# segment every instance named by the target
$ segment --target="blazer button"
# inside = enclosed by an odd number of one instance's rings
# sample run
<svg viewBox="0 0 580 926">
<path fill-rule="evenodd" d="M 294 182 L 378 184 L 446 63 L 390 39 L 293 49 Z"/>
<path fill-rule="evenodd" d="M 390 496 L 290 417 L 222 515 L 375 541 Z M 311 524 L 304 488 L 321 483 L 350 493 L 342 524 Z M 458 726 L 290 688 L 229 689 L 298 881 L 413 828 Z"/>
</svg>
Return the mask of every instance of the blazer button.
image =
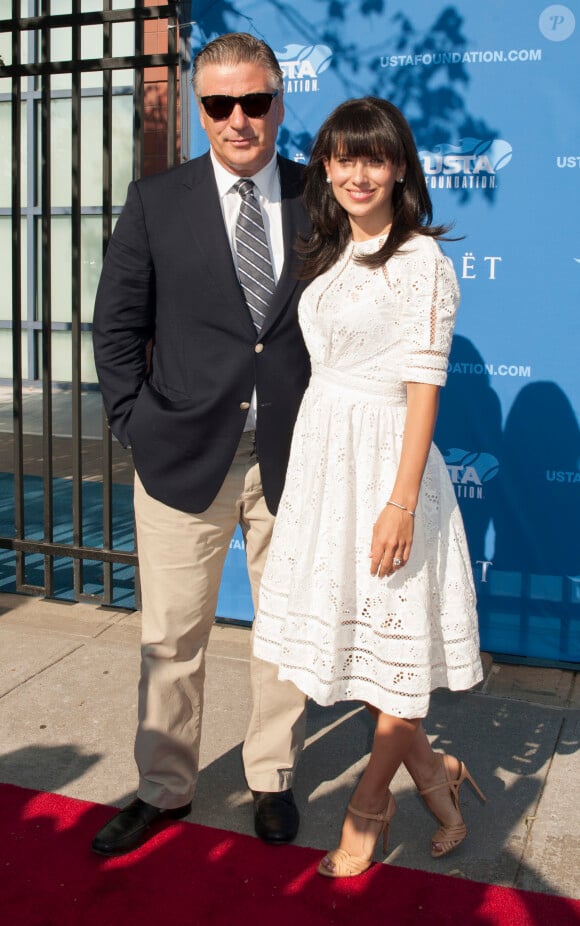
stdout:
<svg viewBox="0 0 580 926">
<path fill-rule="evenodd" d="M 261 353 L 264 349 L 264 347 L 263 343 L 259 343 L 255 345 L 255 352 L 257 353 Z"/>
<path fill-rule="evenodd" d="M 250 407 L 250 403 L 248 402 L 241 402 L 240 405 L 240 409 L 243 410 L 248 410 Z"/>
</svg>

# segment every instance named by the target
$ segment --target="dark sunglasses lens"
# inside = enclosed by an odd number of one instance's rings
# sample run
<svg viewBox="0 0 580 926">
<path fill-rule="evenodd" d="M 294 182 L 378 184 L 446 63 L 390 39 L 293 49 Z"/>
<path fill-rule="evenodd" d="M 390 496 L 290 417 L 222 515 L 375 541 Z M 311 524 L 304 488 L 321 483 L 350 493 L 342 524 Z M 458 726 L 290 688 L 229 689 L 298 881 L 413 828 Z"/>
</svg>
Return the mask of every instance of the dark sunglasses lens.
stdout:
<svg viewBox="0 0 580 926">
<path fill-rule="evenodd" d="M 232 113 L 235 103 L 235 99 L 231 97 L 218 95 L 203 97 L 202 102 L 205 109 L 210 118 L 217 120 L 222 120 L 228 118 Z"/>
<path fill-rule="evenodd" d="M 242 109 L 247 116 L 251 118 L 258 118 L 267 114 L 270 108 L 274 94 L 268 93 L 257 93 L 255 94 L 249 94 L 243 97 L 240 101 Z"/>
<path fill-rule="evenodd" d="M 258 118 L 266 115 L 270 108 L 272 100 L 276 94 L 268 93 L 247 94 L 240 98 L 222 95 L 215 95 L 202 97 L 202 103 L 207 113 L 212 119 L 221 120 L 229 118 L 236 103 L 240 104 L 245 115 L 251 118 Z"/>
</svg>

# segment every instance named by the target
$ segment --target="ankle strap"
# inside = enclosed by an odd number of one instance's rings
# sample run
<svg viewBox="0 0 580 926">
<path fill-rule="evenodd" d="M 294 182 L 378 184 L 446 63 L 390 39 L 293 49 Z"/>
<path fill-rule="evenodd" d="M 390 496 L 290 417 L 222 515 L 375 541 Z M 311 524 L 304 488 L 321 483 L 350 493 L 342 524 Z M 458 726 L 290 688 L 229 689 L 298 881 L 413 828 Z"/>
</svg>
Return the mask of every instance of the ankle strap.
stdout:
<svg viewBox="0 0 580 926">
<path fill-rule="evenodd" d="M 445 772 L 446 780 L 424 789 L 419 789 L 419 794 L 422 796 L 444 788 L 457 792 L 465 776 L 465 767 L 463 762 L 459 760 L 459 773 L 456 779 L 451 778 L 446 760 L 447 756 L 444 755 L 443 760 L 443 767 Z"/>
<path fill-rule="evenodd" d="M 457 783 L 453 781 L 445 781 L 429 787 L 424 789 L 419 789 L 419 794 L 422 796 L 433 792 L 442 789 L 446 789 L 448 790 L 454 786 Z"/>
<path fill-rule="evenodd" d="M 358 810 L 353 805 L 349 803 L 347 808 L 353 815 L 363 819 L 374 821 L 383 822 L 387 820 L 391 804 L 390 800 L 387 806 L 382 812 L 377 814 Z"/>
</svg>

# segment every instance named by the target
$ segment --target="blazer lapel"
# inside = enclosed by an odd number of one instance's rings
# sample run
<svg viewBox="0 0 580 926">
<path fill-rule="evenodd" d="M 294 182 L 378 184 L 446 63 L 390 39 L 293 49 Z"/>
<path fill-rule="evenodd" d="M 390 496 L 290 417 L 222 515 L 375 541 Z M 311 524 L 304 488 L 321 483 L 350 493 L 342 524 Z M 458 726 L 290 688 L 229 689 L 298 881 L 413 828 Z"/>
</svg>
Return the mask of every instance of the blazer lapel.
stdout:
<svg viewBox="0 0 580 926">
<path fill-rule="evenodd" d="M 223 293 L 223 304 L 226 310 L 231 310 L 231 316 L 246 333 L 255 331 L 236 272 L 219 201 L 219 196 L 209 153 L 197 160 L 190 162 L 191 170 L 184 180 L 183 197 L 180 202 L 191 237 L 188 247 L 194 248 L 205 257 L 208 271 L 215 289 Z"/>
<path fill-rule="evenodd" d="M 299 282 L 298 276 L 299 260 L 294 251 L 294 244 L 299 234 L 307 234 L 307 221 L 302 203 L 302 176 L 295 171 L 293 163 L 279 157 L 278 161 L 280 173 L 282 224 L 285 258 L 282 271 L 276 289 L 272 298 L 272 306 L 262 328 L 261 337 L 265 335 L 285 308 L 289 298 Z"/>
</svg>

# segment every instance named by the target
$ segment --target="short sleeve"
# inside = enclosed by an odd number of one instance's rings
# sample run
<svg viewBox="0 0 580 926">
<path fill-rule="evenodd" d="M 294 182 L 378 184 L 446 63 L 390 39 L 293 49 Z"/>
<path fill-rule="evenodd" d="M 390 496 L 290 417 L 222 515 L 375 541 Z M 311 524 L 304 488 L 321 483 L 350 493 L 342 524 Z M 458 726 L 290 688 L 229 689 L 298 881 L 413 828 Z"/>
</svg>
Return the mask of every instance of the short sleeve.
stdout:
<svg viewBox="0 0 580 926">
<path fill-rule="evenodd" d="M 404 273 L 406 292 L 404 345 L 405 359 L 402 372 L 403 381 L 425 383 L 441 386 L 446 384 L 448 360 L 459 300 L 459 289 L 452 263 L 442 252 L 437 243 L 432 239 L 417 237 L 410 242 L 404 258 L 407 264 Z"/>
</svg>

